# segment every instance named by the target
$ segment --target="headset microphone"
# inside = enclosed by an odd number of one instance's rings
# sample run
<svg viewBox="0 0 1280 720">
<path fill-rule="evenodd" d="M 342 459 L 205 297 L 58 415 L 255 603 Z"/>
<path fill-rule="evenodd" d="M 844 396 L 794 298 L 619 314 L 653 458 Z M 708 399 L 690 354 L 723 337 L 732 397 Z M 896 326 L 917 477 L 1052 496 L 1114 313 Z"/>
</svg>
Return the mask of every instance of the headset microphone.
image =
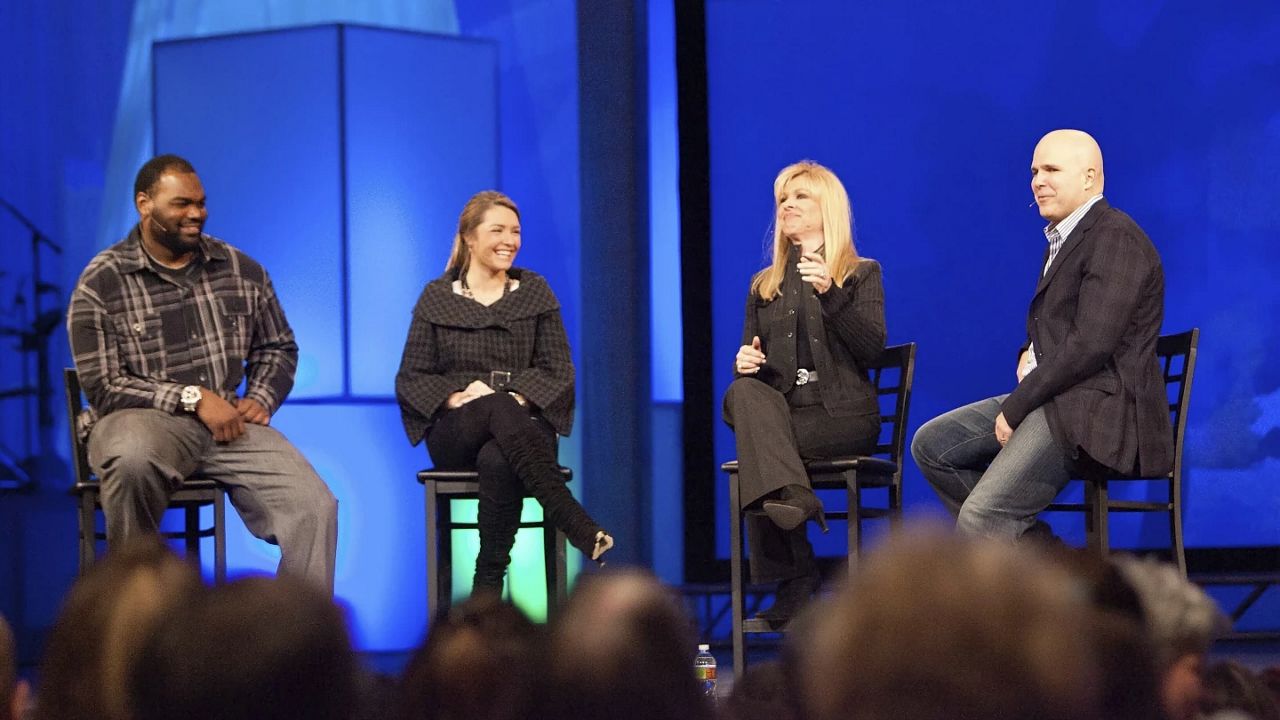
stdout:
<svg viewBox="0 0 1280 720">
<path fill-rule="evenodd" d="M 1035 207 L 1037 203 L 1035 201 L 1031 201 L 1033 202 L 1029 203 L 1028 207 Z"/>
<path fill-rule="evenodd" d="M 155 219 L 154 215 L 148 215 L 148 219 L 153 225 L 158 226 L 161 231 L 167 235 L 172 234 L 170 230 L 157 220 Z"/>
</svg>

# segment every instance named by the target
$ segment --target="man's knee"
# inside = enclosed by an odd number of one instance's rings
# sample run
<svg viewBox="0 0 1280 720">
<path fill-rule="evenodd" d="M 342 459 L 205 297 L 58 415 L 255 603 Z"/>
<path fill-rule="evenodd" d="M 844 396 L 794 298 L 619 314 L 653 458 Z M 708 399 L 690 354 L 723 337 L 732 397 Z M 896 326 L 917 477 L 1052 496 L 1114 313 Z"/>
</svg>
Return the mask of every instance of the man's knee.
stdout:
<svg viewBox="0 0 1280 720">
<path fill-rule="evenodd" d="M 929 420 L 917 430 L 911 441 L 910 452 L 917 464 L 937 465 L 940 457 L 944 449 L 939 447 L 940 441 L 943 435 L 942 428 L 947 416 L 943 415 Z"/>
<path fill-rule="evenodd" d="M 306 508 L 306 512 L 300 513 L 301 519 L 317 528 L 331 528 L 336 526 L 338 514 L 338 500 L 327 485 L 317 476 L 301 484 L 295 489 L 294 500 L 296 508 Z"/>
<path fill-rule="evenodd" d="M 272 443 L 276 451 L 273 455 L 271 474 L 282 475 L 288 478 L 286 482 L 292 496 L 290 504 L 295 507 L 308 509 L 307 514 L 321 521 L 328 522 L 336 522 L 338 501 L 328 486 L 302 454 L 273 427 L 252 426 L 253 431 L 269 438 L 278 438 L 277 443 Z"/>
<path fill-rule="evenodd" d="M 104 481 L 119 479 L 152 478 L 166 474 L 164 468 L 171 463 L 171 448 L 142 414 L 124 411 L 107 416 L 91 432 L 89 440 L 89 455 L 91 464 Z"/>
<path fill-rule="evenodd" d="M 326 483 L 308 466 L 306 474 L 306 481 L 300 484 L 306 497 L 305 506 L 312 508 L 312 514 L 324 522 L 336 522 L 338 510 L 338 500 Z"/>
<path fill-rule="evenodd" d="M 323 491 L 318 501 L 318 510 L 321 517 L 328 524 L 336 523 L 338 512 L 338 501 L 336 497 L 327 486 L 322 483 Z"/>
<path fill-rule="evenodd" d="M 990 498 L 978 498 L 971 496 L 962 506 L 957 516 L 956 529 L 961 535 L 986 537 L 1013 541 L 1020 532 L 1018 514 L 1010 508 L 991 502 Z"/>
<path fill-rule="evenodd" d="M 992 515 L 989 510 L 972 502 L 966 502 L 961 508 L 957 516 L 956 529 L 960 534 L 970 536 L 977 536 L 985 534 L 990 525 Z"/>
</svg>

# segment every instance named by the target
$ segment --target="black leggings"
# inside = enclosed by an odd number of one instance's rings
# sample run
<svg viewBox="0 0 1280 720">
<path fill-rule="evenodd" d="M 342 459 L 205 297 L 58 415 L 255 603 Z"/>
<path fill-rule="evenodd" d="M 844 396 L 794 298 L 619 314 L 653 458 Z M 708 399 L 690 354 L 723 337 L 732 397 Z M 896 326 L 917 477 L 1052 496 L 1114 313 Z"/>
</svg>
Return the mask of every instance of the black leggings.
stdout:
<svg viewBox="0 0 1280 720">
<path fill-rule="evenodd" d="M 594 548 L 596 534 L 602 529 L 581 507 L 563 482 L 556 459 L 556 436 L 548 421 L 518 404 L 508 393 L 494 393 L 472 401 L 456 409 L 443 411 L 436 417 L 426 436 L 428 450 L 435 465 L 442 469 L 475 469 L 479 476 L 479 500 L 477 522 L 481 539 L 474 583 L 476 588 L 500 590 L 518 529 L 525 494 L 533 495 L 543 507 L 545 517 L 565 534 L 571 544 L 589 556 Z"/>
</svg>

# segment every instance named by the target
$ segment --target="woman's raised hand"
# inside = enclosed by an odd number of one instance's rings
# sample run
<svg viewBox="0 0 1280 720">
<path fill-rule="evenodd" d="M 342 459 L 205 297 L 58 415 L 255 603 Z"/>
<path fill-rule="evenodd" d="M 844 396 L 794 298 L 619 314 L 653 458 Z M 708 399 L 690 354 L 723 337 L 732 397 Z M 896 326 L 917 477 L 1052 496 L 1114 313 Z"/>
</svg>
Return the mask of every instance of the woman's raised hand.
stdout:
<svg viewBox="0 0 1280 720">
<path fill-rule="evenodd" d="M 754 336 L 750 345 L 742 345 L 737 353 L 735 366 L 739 374 L 747 375 L 757 373 L 762 365 L 766 362 L 766 356 L 761 350 L 761 344 L 759 336 Z"/>
<path fill-rule="evenodd" d="M 802 254 L 797 266 L 803 281 L 811 283 L 818 294 L 824 294 L 831 287 L 832 281 L 825 259 L 819 253 L 810 252 Z"/>
</svg>

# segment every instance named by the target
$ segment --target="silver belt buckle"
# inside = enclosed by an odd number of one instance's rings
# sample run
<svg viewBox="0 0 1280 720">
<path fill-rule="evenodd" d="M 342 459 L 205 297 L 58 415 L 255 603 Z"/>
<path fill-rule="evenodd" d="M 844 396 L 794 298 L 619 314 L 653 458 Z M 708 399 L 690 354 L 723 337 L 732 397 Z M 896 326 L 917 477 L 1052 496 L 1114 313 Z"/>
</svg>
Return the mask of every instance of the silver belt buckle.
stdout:
<svg viewBox="0 0 1280 720">
<path fill-rule="evenodd" d="M 808 370 L 803 368 L 797 370 L 795 386 L 801 386 L 806 385 L 809 381 L 810 374 Z"/>
</svg>

